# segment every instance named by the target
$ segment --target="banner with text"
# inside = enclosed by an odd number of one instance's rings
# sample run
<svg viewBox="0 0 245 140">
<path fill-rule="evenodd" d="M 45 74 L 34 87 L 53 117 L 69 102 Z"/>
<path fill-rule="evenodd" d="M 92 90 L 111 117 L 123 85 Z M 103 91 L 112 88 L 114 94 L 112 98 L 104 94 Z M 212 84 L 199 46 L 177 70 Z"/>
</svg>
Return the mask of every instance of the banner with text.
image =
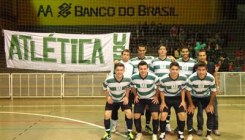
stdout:
<svg viewBox="0 0 245 140">
<path fill-rule="evenodd" d="M 86 34 L 70 34 L 48 33 L 42 33 L 20 32 L 4 30 L 5 44 L 5 48 L 7 67 L 10 68 L 31 69 L 40 70 L 65 71 L 89 72 L 94 71 L 110 71 L 112 68 L 114 59 L 120 59 L 121 51 L 129 48 L 130 33 L 120 33 L 98 34 L 94 35 Z"/>
<path fill-rule="evenodd" d="M 154 23 L 155 24 L 208 24 L 217 23 L 222 15 L 222 5 L 220 0 L 150 0 L 152 1 L 146 0 L 97 0 L 30 0 L 26 1 L 18 1 L 18 12 L 18 24 L 23 25 L 84 25 L 135 25 L 147 23 L 150 24 Z"/>
</svg>

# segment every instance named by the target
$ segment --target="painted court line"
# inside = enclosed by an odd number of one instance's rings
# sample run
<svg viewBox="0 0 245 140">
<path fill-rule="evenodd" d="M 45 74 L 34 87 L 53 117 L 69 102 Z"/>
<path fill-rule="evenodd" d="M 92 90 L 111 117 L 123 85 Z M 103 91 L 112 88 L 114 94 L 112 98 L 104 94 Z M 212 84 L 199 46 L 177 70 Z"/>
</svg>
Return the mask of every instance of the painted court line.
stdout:
<svg viewBox="0 0 245 140">
<path fill-rule="evenodd" d="M 46 117 L 60 119 L 71 121 L 80 123 L 89 125 L 95 127 L 102 129 L 104 129 L 104 127 L 99 125 L 97 125 L 93 123 L 88 122 L 74 119 L 63 117 L 50 115 L 40 114 L 32 113 L 16 112 L 5 112 L 1 111 L 0 114 L 13 114 L 24 115 L 28 115 L 37 116 Z M 116 134 L 122 136 L 122 137 L 126 137 L 127 136 L 119 132 L 116 132 Z"/>
</svg>

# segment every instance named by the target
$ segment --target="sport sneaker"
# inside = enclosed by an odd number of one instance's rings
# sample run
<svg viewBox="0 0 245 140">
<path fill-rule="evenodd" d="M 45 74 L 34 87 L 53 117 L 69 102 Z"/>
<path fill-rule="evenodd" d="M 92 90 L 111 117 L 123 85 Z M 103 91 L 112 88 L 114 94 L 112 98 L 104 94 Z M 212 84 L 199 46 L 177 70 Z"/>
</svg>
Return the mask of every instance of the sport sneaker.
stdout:
<svg viewBox="0 0 245 140">
<path fill-rule="evenodd" d="M 198 136 L 202 136 L 203 135 L 203 131 L 199 129 L 199 131 L 198 129 L 196 133 Z"/>
<path fill-rule="evenodd" d="M 104 133 L 106 134 L 100 139 L 103 140 L 111 140 L 111 135 L 107 134 L 109 133 Z"/>
<path fill-rule="evenodd" d="M 116 132 L 117 126 L 118 125 L 117 120 L 111 120 L 111 132 Z"/>
<path fill-rule="evenodd" d="M 145 128 L 145 132 L 149 134 L 153 134 L 153 132 L 150 126 L 148 125 L 146 125 Z"/>
<path fill-rule="evenodd" d="M 171 132 L 171 127 L 169 123 L 167 124 L 166 125 L 166 132 Z"/>
<path fill-rule="evenodd" d="M 141 140 L 142 138 L 142 133 L 138 133 L 136 136 L 135 140 Z"/>
<path fill-rule="evenodd" d="M 215 136 L 220 136 L 221 135 L 219 131 L 217 130 L 213 130 L 213 134 L 217 135 Z"/>
<path fill-rule="evenodd" d="M 180 135 L 180 137 L 179 135 L 177 140 L 184 140 L 184 135 Z"/>
<path fill-rule="evenodd" d="M 133 136 L 132 132 L 128 132 L 127 136 L 127 140 L 134 140 L 134 134 Z"/>
<path fill-rule="evenodd" d="M 209 135 L 207 135 L 205 139 L 206 140 L 213 140 L 211 136 Z"/>
<path fill-rule="evenodd" d="M 187 140 L 193 140 L 193 135 L 191 134 L 189 134 L 187 138 Z"/>
<path fill-rule="evenodd" d="M 161 133 L 159 137 L 159 140 L 165 140 L 165 133 Z"/>
<path fill-rule="evenodd" d="M 152 140 L 157 140 L 157 135 L 155 134 L 152 135 Z"/>
</svg>

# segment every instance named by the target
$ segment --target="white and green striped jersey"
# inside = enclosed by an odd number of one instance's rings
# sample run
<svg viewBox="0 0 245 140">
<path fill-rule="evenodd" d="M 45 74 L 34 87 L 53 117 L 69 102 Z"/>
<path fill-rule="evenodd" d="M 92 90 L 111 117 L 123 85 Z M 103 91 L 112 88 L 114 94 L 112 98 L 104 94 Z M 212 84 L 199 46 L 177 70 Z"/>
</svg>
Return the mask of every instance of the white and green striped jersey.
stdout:
<svg viewBox="0 0 245 140">
<path fill-rule="evenodd" d="M 152 56 L 146 56 L 142 59 L 141 59 L 138 57 L 132 58 L 130 61 L 132 65 L 133 63 L 134 67 L 134 73 L 137 73 L 138 71 L 138 65 L 141 61 L 145 61 L 148 65 L 149 67 L 152 62 L 152 60 L 155 58 Z"/>
<path fill-rule="evenodd" d="M 197 72 L 196 72 L 191 75 L 190 76 L 187 80 L 187 85 L 186 90 L 190 91 L 192 96 L 199 98 L 207 97 L 211 95 L 210 94 L 211 91 L 216 92 L 215 80 L 213 76 L 209 73 L 207 73 L 206 77 L 204 79 L 200 79 L 197 74 Z"/>
<path fill-rule="evenodd" d="M 139 72 L 135 73 L 131 78 L 131 86 L 137 89 L 137 95 L 138 95 L 140 99 L 151 99 L 155 96 L 156 90 L 156 85 L 160 84 L 159 83 L 159 80 L 157 76 L 154 73 L 148 72 L 148 75 L 144 78 L 141 77 L 139 73 Z"/>
<path fill-rule="evenodd" d="M 164 95 L 167 97 L 181 96 L 181 91 L 186 88 L 186 82 L 187 78 L 185 74 L 179 74 L 179 75 L 177 79 L 171 79 L 170 74 L 167 74 L 165 75 L 159 79 L 160 83 L 159 90 L 164 92 Z"/>
<path fill-rule="evenodd" d="M 159 58 L 155 58 L 152 62 L 150 66 L 150 70 L 154 73 L 159 77 L 163 77 L 162 76 L 169 73 L 170 66 L 171 62 L 172 62 L 170 58 L 166 57 L 167 58 L 163 60 Z"/>
<path fill-rule="evenodd" d="M 184 74 L 188 77 L 193 73 L 193 69 L 195 64 L 196 64 L 196 60 L 192 58 L 191 59 L 190 57 L 188 61 L 184 61 L 182 58 L 180 58 L 176 60 L 179 64 L 180 66 L 180 72 Z"/>
<path fill-rule="evenodd" d="M 109 96 L 111 96 L 113 101 L 116 102 L 122 102 L 123 96 L 124 98 L 126 94 L 126 90 L 130 85 L 131 79 L 128 77 L 122 77 L 124 78 L 120 81 L 117 81 L 117 78 L 116 80 L 115 75 L 111 75 L 106 78 L 106 79 L 103 83 L 103 90 L 108 90 L 109 92 Z"/>
</svg>

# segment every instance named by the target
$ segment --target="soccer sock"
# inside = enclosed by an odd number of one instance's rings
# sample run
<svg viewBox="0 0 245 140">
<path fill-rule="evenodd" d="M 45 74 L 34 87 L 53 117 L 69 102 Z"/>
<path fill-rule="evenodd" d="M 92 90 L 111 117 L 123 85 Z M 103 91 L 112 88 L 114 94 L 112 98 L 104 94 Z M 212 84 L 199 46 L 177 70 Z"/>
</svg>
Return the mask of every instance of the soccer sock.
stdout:
<svg viewBox="0 0 245 140">
<path fill-rule="evenodd" d="M 210 135 L 213 128 L 213 113 L 212 115 L 209 111 L 209 113 L 207 113 L 207 135 Z"/>
<path fill-rule="evenodd" d="M 127 118 L 126 123 L 128 131 L 132 131 L 132 127 L 133 123 L 132 118 L 130 119 Z"/>
<path fill-rule="evenodd" d="M 104 125 L 107 133 L 110 134 L 110 119 L 106 120 L 104 118 Z"/>
<path fill-rule="evenodd" d="M 185 125 L 185 121 L 180 121 L 179 119 L 178 127 L 179 131 L 183 133 Z"/>
<path fill-rule="evenodd" d="M 111 119 L 114 120 L 118 120 L 118 110 L 113 109 L 112 112 Z"/>
<path fill-rule="evenodd" d="M 161 121 L 160 119 L 160 132 L 163 133 L 166 131 L 166 121 Z"/>
<path fill-rule="evenodd" d="M 153 134 L 157 134 L 158 132 L 159 122 L 158 118 L 157 120 L 152 120 L 153 128 Z"/>
<path fill-rule="evenodd" d="M 134 119 L 134 122 L 136 130 L 138 133 L 141 133 L 142 130 L 141 125 L 141 118 L 137 119 Z"/>
<path fill-rule="evenodd" d="M 145 114 L 146 121 L 146 125 L 150 125 L 151 115 L 151 111 L 148 109 L 146 109 Z"/>
</svg>

